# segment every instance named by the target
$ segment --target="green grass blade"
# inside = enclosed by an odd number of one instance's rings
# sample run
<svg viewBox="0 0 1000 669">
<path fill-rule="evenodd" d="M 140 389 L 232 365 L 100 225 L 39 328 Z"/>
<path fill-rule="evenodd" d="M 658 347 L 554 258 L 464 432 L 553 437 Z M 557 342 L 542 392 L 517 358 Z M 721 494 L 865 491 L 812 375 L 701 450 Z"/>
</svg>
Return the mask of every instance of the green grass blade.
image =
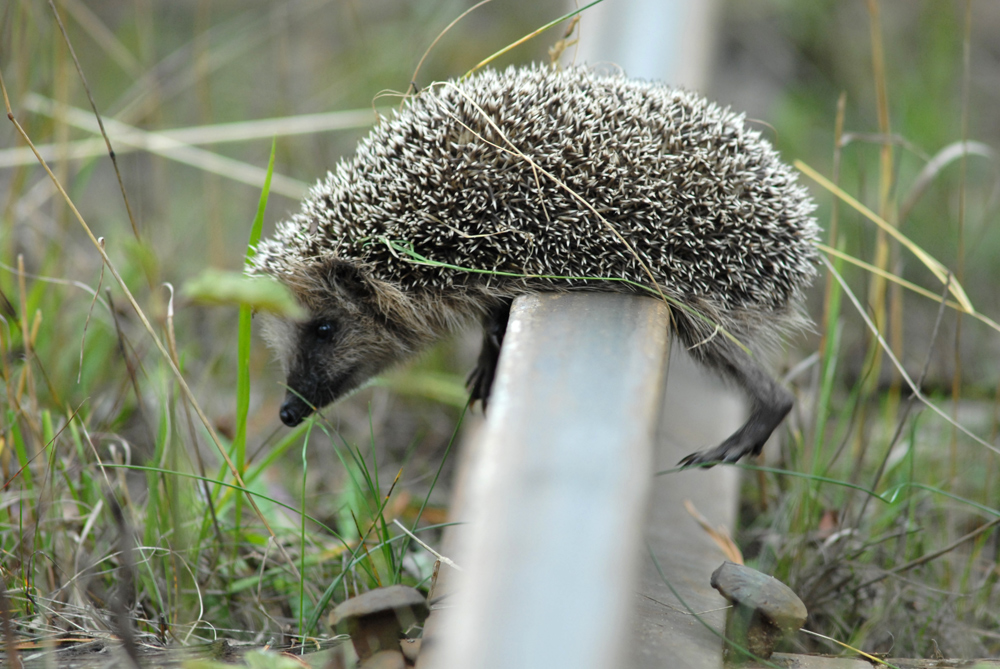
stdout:
<svg viewBox="0 0 1000 669">
<path fill-rule="evenodd" d="M 267 495 L 238 485 L 192 473 L 149 466 L 111 463 L 105 462 L 97 466 L 106 469 L 123 469 L 144 472 L 149 472 L 201 481 L 206 481 L 238 492 L 242 494 L 249 494 L 257 498 L 268 502 L 278 507 L 286 509 L 295 514 L 300 514 L 339 541 L 347 548 L 350 544 L 334 529 L 325 524 L 322 520 L 311 515 L 305 514 L 304 510 Z"/>
<path fill-rule="evenodd" d="M 418 526 L 425 510 L 429 503 L 431 495 L 435 488 L 457 438 L 465 416 L 471 404 L 471 398 L 465 405 L 458 419 L 450 439 L 433 478 L 428 491 L 423 500 L 415 518 L 410 528 L 411 533 L 416 534 L 418 530 Z M 399 564 L 401 565 L 408 549 L 410 541 L 409 535 L 406 535 L 400 553 Z"/>
<path fill-rule="evenodd" d="M 241 305 L 239 309 L 237 367 L 236 430 L 231 448 L 234 455 L 235 464 L 241 475 L 244 474 L 246 449 L 246 425 L 249 409 L 250 383 L 249 362 L 251 339 L 251 325 L 252 313 L 249 305 Z M 266 208 L 274 165 L 276 149 L 276 140 L 272 140 L 272 145 L 264 183 L 255 217 L 251 229 L 245 261 L 248 265 L 256 252 L 256 246 L 262 234 L 264 213 Z M 236 506 L 236 526 L 237 532 L 239 527 L 243 500 L 238 498 Z"/>
<path fill-rule="evenodd" d="M 301 452 L 302 471 L 300 499 L 300 505 L 303 512 L 300 515 L 299 539 L 300 543 L 300 575 L 298 593 L 298 620 L 300 633 L 304 635 L 305 611 L 305 593 L 306 555 L 306 516 L 304 512 L 306 508 L 306 495 L 308 464 L 307 451 L 312 427 L 315 421 L 308 421 L 309 427 L 303 440 Z"/>
</svg>

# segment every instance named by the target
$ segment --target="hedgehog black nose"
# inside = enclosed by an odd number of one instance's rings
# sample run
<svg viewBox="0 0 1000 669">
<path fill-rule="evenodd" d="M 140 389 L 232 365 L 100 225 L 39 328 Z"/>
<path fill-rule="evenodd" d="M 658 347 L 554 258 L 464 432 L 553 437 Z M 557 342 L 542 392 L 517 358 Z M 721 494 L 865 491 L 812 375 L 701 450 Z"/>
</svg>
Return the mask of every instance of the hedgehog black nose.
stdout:
<svg viewBox="0 0 1000 669">
<path fill-rule="evenodd" d="M 281 408 L 279 414 L 281 421 L 286 425 L 290 427 L 294 427 L 298 425 L 303 421 L 303 417 L 300 412 L 296 411 L 291 402 L 286 401 Z"/>
</svg>

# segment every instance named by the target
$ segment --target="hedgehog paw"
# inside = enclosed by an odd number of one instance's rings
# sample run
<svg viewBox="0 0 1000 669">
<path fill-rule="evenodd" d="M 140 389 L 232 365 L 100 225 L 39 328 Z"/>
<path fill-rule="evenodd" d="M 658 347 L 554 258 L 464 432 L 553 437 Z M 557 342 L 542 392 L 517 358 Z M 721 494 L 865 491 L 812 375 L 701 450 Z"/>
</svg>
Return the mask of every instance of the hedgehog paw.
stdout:
<svg viewBox="0 0 1000 669">
<path fill-rule="evenodd" d="M 732 436 L 716 448 L 697 452 L 690 454 L 679 461 L 678 465 L 684 467 L 693 467 L 708 468 L 720 463 L 733 463 L 748 455 L 758 455 L 763 447 L 763 441 L 756 443 L 741 437 L 745 436 L 738 433 Z"/>
<path fill-rule="evenodd" d="M 466 386 L 470 391 L 470 402 L 482 401 L 484 410 L 488 402 L 496 369 L 496 359 L 484 362 L 482 354 L 479 362 L 469 375 L 466 381 Z"/>
<path fill-rule="evenodd" d="M 699 466 L 707 468 L 719 463 L 733 463 L 748 455 L 754 456 L 760 453 L 766 441 L 791 409 L 792 400 L 789 394 L 772 382 L 769 396 L 759 392 L 757 398 L 767 397 L 770 401 L 758 403 L 745 424 L 716 448 L 698 452 L 688 455 L 679 462 L 680 466 Z"/>
<path fill-rule="evenodd" d="M 466 383 L 471 392 L 470 402 L 481 401 L 485 412 L 491 392 L 503 338 L 506 330 L 511 305 L 511 301 L 504 301 L 488 313 L 483 322 L 484 335 L 482 347 L 476 367 L 469 376 Z"/>
</svg>

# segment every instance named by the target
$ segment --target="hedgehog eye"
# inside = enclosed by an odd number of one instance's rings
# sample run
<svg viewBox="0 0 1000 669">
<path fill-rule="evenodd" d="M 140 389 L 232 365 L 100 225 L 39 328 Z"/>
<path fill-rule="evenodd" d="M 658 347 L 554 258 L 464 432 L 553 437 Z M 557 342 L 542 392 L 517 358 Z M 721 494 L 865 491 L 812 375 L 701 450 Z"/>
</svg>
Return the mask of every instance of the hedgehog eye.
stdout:
<svg viewBox="0 0 1000 669">
<path fill-rule="evenodd" d="M 318 340 L 323 341 L 327 341 L 331 339 L 334 333 L 334 327 L 332 323 L 328 321 L 320 321 L 315 327 L 315 335 Z"/>
</svg>

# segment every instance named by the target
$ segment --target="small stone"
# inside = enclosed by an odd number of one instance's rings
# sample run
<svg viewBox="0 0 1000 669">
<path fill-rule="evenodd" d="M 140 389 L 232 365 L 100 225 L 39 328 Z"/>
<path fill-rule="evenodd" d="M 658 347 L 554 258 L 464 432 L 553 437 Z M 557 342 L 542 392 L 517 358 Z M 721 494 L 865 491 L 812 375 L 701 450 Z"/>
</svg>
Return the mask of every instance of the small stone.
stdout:
<svg viewBox="0 0 1000 669">
<path fill-rule="evenodd" d="M 330 616 L 330 624 L 339 633 L 349 633 L 358 657 L 363 661 L 383 650 L 399 651 L 402 632 L 413 625 L 422 623 L 427 617 L 429 610 L 425 597 L 416 589 L 400 585 L 373 590 L 348 600 L 337 606 Z"/>
<path fill-rule="evenodd" d="M 391 650 L 383 650 L 372 655 L 367 659 L 361 663 L 359 669 L 406 669 L 406 665 L 403 654 L 399 651 Z"/>
<path fill-rule="evenodd" d="M 402 652 L 408 664 L 413 665 L 415 664 L 421 647 L 421 639 L 403 639 L 400 644 Z"/>
<path fill-rule="evenodd" d="M 727 638 L 749 650 L 753 654 L 765 659 L 770 657 L 776 645 L 785 635 L 798 629 L 805 623 L 808 613 L 800 598 L 787 586 L 776 579 L 743 565 L 726 562 L 712 574 L 711 585 L 734 605 L 727 618 Z M 731 648 L 727 645 L 725 654 L 735 660 Z"/>
</svg>

